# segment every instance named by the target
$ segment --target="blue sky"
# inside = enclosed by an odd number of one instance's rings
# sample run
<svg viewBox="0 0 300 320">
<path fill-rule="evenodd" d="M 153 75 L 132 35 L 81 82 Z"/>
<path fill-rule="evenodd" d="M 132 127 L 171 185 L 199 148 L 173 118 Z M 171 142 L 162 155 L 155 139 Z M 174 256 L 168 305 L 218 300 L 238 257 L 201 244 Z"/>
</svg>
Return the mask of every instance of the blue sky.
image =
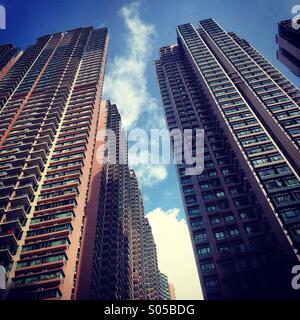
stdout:
<svg viewBox="0 0 300 320">
<path fill-rule="evenodd" d="M 253 44 L 261 53 L 298 86 L 300 85 L 299 79 L 293 76 L 286 67 L 276 60 L 276 48 L 275 37 L 278 21 L 292 17 L 291 10 L 293 5 L 297 4 L 298 0 L 254 0 L 250 1 L 232 0 L 211 0 L 207 1 L 201 0 L 141 0 L 137 2 L 121 0 L 0 0 L 0 4 L 5 5 L 7 12 L 7 30 L 0 30 L 0 43 L 11 43 L 24 49 L 28 45 L 34 43 L 37 37 L 49 33 L 85 26 L 108 27 L 110 36 L 105 97 L 117 102 L 125 121 L 129 121 L 131 127 L 150 127 L 156 124 L 163 126 L 163 115 L 160 100 L 159 91 L 157 87 L 152 61 L 158 58 L 158 51 L 159 47 L 175 43 L 176 39 L 175 27 L 179 24 L 190 22 L 195 24 L 199 20 L 213 17 L 226 31 L 233 31 Z M 184 216 L 176 175 L 173 165 L 166 167 L 137 168 L 139 178 L 141 182 L 145 208 L 146 213 L 152 212 L 151 218 L 168 214 L 179 222 Z M 153 218 L 153 226 L 159 249 L 164 247 L 167 239 L 162 239 L 160 226 L 154 225 L 160 221 Z M 117 87 L 132 89 L 133 95 L 125 101 Z M 183 232 L 182 237 L 186 237 L 187 232 L 180 228 L 173 232 Z M 176 282 L 180 276 L 178 271 L 177 275 L 169 276 Z M 182 298 L 193 297 L 182 290 Z M 166 264 L 163 271 L 167 273 L 171 271 Z M 161 257 L 166 255 L 162 248 L 159 253 Z M 136 68 L 132 75 L 130 68 Z M 182 272 L 186 273 L 186 269 L 182 268 Z M 129 120 L 128 115 L 134 116 Z M 161 258 L 162 264 L 166 261 Z"/>
</svg>

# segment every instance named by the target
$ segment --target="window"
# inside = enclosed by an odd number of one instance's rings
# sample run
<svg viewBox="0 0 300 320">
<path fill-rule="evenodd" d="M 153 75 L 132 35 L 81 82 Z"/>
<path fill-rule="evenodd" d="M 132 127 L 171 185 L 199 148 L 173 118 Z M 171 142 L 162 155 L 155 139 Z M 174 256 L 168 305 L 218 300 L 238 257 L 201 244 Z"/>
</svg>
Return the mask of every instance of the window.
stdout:
<svg viewBox="0 0 300 320">
<path fill-rule="evenodd" d="M 277 204 L 281 204 L 282 203 L 291 201 L 291 196 L 288 194 L 279 194 L 281 195 L 274 196 L 274 199 Z"/>
<path fill-rule="evenodd" d="M 198 255 L 202 257 L 203 256 L 209 255 L 211 253 L 210 248 L 211 247 L 206 246 L 208 247 L 202 247 L 197 249 Z"/>
<path fill-rule="evenodd" d="M 229 207 L 229 205 L 227 201 L 228 200 L 223 200 L 225 201 L 220 201 L 219 204 L 219 206 L 221 210 L 225 209 Z"/>
<path fill-rule="evenodd" d="M 297 228 L 292 230 L 292 233 L 295 240 L 298 241 L 300 240 L 300 228 L 299 227 Z"/>
<path fill-rule="evenodd" d="M 230 247 L 227 245 L 222 245 L 224 246 L 220 246 L 219 249 L 220 255 L 224 256 L 225 255 L 229 255 L 231 252 Z"/>
<path fill-rule="evenodd" d="M 235 222 L 235 220 L 234 216 L 230 215 L 224 217 L 226 223 L 231 223 Z"/>
<path fill-rule="evenodd" d="M 198 233 L 194 235 L 194 238 L 196 243 L 206 240 L 207 236 L 206 238 L 206 233 L 204 232 L 200 233 Z"/>
<path fill-rule="evenodd" d="M 207 183 L 201 183 L 200 185 L 200 189 L 203 190 L 208 189 L 209 188 L 209 184 Z"/>
<path fill-rule="evenodd" d="M 299 182 L 297 178 L 288 178 L 290 179 L 285 179 L 284 181 L 286 185 L 286 186 L 291 187 L 289 186 L 294 186 L 299 184 Z"/>
<path fill-rule="evenodd" d="M 215 232 L 215 236 L 216 240 L 224 240 L 225 238 L 225 233 L 222 231 L 218 231 L 220 232 Z"/>
<path fill-rule="evenodd" d="M 247 251 L 246 250 L 246 247 L 244 243 L 240 242 L 241 243 L 237 243 L 235 246 L 236 250 L 238 253 L 243 252 Z"/>
<path fill-rule="evenodd" d="M 206 192 L 204 193 L 203 194 L 203 199 L 205 200 L 209 200 L 213 199 L 213 194 L 211 193 Z"/>
<path fill-rule="evenodd" d="M 192 187 L 188 187 L 190 188 L 184 188 L 183 191 L 184 194 L 189 194 L 194 193 L 194 188 Z"/>
<path fill-rule="evenodd" d="M 182 177 L 181 180 L 182 184 L 185 184 L 192 183 L 192 181 L 190 177 Z"/>
<path fill-rule="evenodd" d="M 262 177 L 270 176 L 271 175 L 275 174 L 275 170 L 270 168 L 266 169 L 258 171 L 259 175 Z"/>
<path fill-rule="evenodd" d="M 238 237 L 240 234 L 239 230 L 235 228 L 236 229 L 233 229 L 229 230 L 229 233 L 231 237 Z"/>
<path fill-rule="evenodd" d="M 213 212 L 217 210 L 215 209 L 217 209 L 215 205 L 208 205 L 210 206 L 206 206 L 206 208 L 208 212 Z"/>
<path fill-rule="evenodd" d="M 199 219 L 191 221 L 191 225 L 193 229 L 199 228 L 199 227 L 203 226 L 203 221 L 202 219 Z"/>
<path fill-rule="evenodd" d="M 225 196 L 225 193 L 222 191 L 218 191 L 217 193 L 216 191 L 216 196 L 217 198 L 221 198 Z"/>
<path fill-rule="evenodd" d="M 67 238 L 63 238 L 61 239 L 55 240 L 43 242 L 39 242 L 31 245 L 26 245 L 22 247 L 22 251 L 25 252 L 33 250 L 37 250 L 43 248 L 52 247 L 62 245 L 69 245 L 70 243 L 69 239 Z"/>
<path fill-rule="evenodd" d="M 219 218 L 217 217 L 215 217 L 210 220 L 212 225 L 219 224 L 221 222 Z"/>
<path fill-rule="evenodd" d="M 187 204 L 196 203 L 196 198 L 194 197 L 186 197 L 186 202 Z"/>
<path fill-rule="evenodd" d="M 282 174 L 283 173 L 287 173 L 291 172 L 291 171 L 288 166 L 281 166 L 276 168 L 278 172 L 278 173 Z"/>
<path fill-rule="evenodd" d="M 51 220 L 59 219 L 69 217 L 74 217 L 74 212 L 72 211 L 65 211 L 67 212 L 62 212 L 54 214 L 50 214 L 39 216 L 41 217 L 32 218 L 30 224 L 34 224 L 46 221 Z"/>
<path fill-rule="evenodd" d="M 283 187 L 282 182 L 279 180 L 272 180 L 268 182 L 267 181 L 266 186 L 268 190 L 272 190 Z"/>
<path fill-rule="evenodd" d="M 209 172 L 208 176 L 211 177 L 217 176 L 217 175 L 216 171 L 212 171 L 210 172 Z"/>
<path fill-rule="evenodd" d="M 258 233 L 261 231 L 261 227 L 258 225 L 250 225 L 245 227 L 245 231 L 249 234 L 253 234 Z"/>
<path fill-rule="evenodd" d="M 234 203 L 236 207 L 239 207 L 244 206 L 248 204 L 248 202 L 246 198 L 241 198 L 236 200 L 235 199 Z"/>
<path fill-rule="evenodd" d="M 254 213 L 250 210 L 244 210 L 239 213 L 241 219 L 244 220 L 249 219 L 255 217 Z"/>
<path fill-rule="evenodd" d="M 196 207 L 192 207 L 194 208 L 189 208 L 188 211 L 188 215 L 191 216 L 197 215 L 200 214 L 200 209 Z"/>
<path fill-rule="evenodd" d="M 218 289 L 219 285 L 219 284 L 217 279 L 213 279 L 205 281 L 205 285 L 207 289 Z"/>
<path fill-rule="evenodd" d="M 203 273 L 205 273 L 213 271 L 215 268 L 215 266 L 213 262 L 208 262 L 206 263 L 200 264 L 201 269 Z"/>
<path fill-rule="evenodd" d="M 43 264 L 51 262 L 61 261 L 61 260 L 65 261 L 66 259 L 66 258 L 65 254 L 56 254 L 58 255 L 53 255 L 35 259 L 33 260 L 26 261 L 21 261 L 17 263 L 17 269 L 23 268 L 36 265 Z"/>
<path fill-rule="evenodd" d="M 300 210 L 296 209 L 288 209 L 284 211 L 283 210 L 282 215 L 283 217 L 286 222 L 290 221 L 294 219 L 300 218 Z"/>
</svg>

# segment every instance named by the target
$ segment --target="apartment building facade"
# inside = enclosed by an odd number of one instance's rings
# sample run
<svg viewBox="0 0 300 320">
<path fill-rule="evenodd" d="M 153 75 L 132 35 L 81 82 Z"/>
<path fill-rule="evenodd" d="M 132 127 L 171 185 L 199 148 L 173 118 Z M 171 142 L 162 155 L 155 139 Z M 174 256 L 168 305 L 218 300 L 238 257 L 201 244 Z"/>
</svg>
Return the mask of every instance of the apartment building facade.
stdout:
<svg viewBox="0 0 300 320">
<path fill-rule="evenodd" d="M 299 204 L 299 123 L 300 119 L 299 100 L 299 90 L 291 83 L 245 40 L 232 33 L 227 33 L 213 19 L 201 20 L 197 28 L 190 24 L 181 25 L 176 28 L 178 44 L 160 48 L 160 59 L 154 62 L 165 113 L 166 122 L 169 129 L 204 129 L 204 171 L 197 175 L 185 175 L 185 169 L 189 166 L 184 163 L 176 165 L 179 180 L 203 294 L 205 299 L 262 299 L 296 297 L 297 293 L 291 286 L 291 267 L 299 263 L 299 221 L 300 217 Z"/>
</svg>

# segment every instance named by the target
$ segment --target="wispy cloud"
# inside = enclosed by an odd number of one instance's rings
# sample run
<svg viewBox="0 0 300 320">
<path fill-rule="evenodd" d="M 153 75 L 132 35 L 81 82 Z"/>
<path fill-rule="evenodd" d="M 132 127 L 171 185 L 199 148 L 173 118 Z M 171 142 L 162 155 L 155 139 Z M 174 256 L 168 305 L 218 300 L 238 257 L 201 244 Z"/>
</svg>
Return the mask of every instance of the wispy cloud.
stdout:
<svg viewBox="0 0 300 320">
<path fill-rule="evenodd" d="M 166 179 L 168 174 L 166 166 L 160 165 L 142 164 L 134 166 L 135 170 L 135 171 L 139 179 L 139 183 L 144 186 L 147 187 L 152 187 Z"/>
<path fill-rule="evenodd" d="M 145 22 L 140 18 L 139 10 L 140 2 L 134 2 L 121 8 L 120 14 L 124 21 L 126 28 L 124 32 L 125 47 L 123 53 L 115 57 L 110 65 L 109 63 L 105 83 L 104 94 L 110 98 L 113 102 L 117 104 L 122 116 L 123 125 L 127 128 L 134 126 L 137 122 L 142 113 L 147 113 L 151 115 L 151 111 L 158 108 L 156 99 L 148 92 L 146 72 L 148 65 L 151 64 L 151 53 L 153 49 L 153 38 L 156 33 L 154 26 Z"/>
<path fill-rule="evenodd" d="M 109 98 L 112 102 L 117 104 L 119 110 L 122 116 L 122 122 L 125 128 L 129 130 L 138 126 L 148 129 L 153 127 L 160 128 L 163 126 L 163 118 L 156 98 L 152 96 L 148 89 L 147 72 L 147 68 L 152 66 L 151 56 L 154 49 L 153 40 L 156 34 L 154 25 L 147 23 L 141 19 L 139 10 L 141 4 L 137 1 L 121 7 L 120 14 L 124 21 L 125 27 L 123 34 L 125 46 L 121 54 L 116 55 L 112 61 L 108 65 L 104 88 L 104 95 Z M 132 165 L 135 169 L 140 182 L 143 186 L 151 187 L 167 178 L 167 167 L 162 165 L 140 164 Z M 129 162 L 135 158 L 135 155 L 131 154 L 129 149 Z"/>
<path fill-rule="evenodd" d="M 197 273 L 195 260 L 193 252 L 187 225 L 184 219 L 178 220 L 179 209 L 175 208 L 164 212 L 161 208 L 156 208 L 156 209 L 148 213 L 147 216 L 151 225 L 154 237 L 156 243 L 160 270 L 169 277 L 169 281 L 175 285 L 175 288 L 177 299 L 202 299 L 202 295 Z"/>
</svg>

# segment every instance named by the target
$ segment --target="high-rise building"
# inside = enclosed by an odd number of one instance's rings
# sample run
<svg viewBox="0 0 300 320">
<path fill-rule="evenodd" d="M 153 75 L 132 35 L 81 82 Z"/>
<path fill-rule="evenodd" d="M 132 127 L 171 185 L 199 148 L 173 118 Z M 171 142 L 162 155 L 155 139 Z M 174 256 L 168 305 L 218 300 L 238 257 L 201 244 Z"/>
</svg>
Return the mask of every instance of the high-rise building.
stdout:
<svg viewBox="0 0 300 320">
<path fill-rule="evenodd" d="M 276 36 L 276 41 L 279 47 L 277 51 L 277 59 L 287 66 L 296 76 L 300 77 L 300 29 L 294 28 L 291 20 L 286 20 L 279 22 L 278 27 L 278 33 Z"/>
<path fill-rule="evenodd" d="M 144 210 L 141 195 L 139 188 L 137 179 L 134 171 L 130 169 L 130 178 L 129 199 L 131 207 L 132 213 L 132 270 L 133 292 L 133 299 L 138 300 L 146 300 L 147 298 L 146 294 L 145 271 L 145 257 L 143 233 L 144 217 Z"/>
<path fill-rule="evenodd" d="M 5 265 L 8 277 L 9 296 L 13 299 L 76 299 L 79 294 L 79 279 L 89 273 L 83 267 L 89 264 L 87 260 L 82 261 L 82 255 L 88 256 L 93 249 L 93 244 L 90 240 L 82 241 L 86 234 L 93 236 L 94 226 L 90 223 L 96 216 L 97 211 L 93 206 L 99 198 L 98 164 L 96 160 L 97 134 L 100 123 L 100 105 L 108 38 L 107 29 L 94 30 L 91 26 L 45 36 L 38 39 L 36 44 L 29 47 L 2 80 L 0 84 L 1 113 L 0 146 L 1 203 L 0 214 L 0 263 Z"/>
<path fill-rule="evenodd" d="M 197 175 L 186 175 L 185 168 L 189 166 L 185 162 L 176 166 L 204 298 L 209 299 L 256 299 L 293 297 L 300 294 L 291 287 L 291 271 L 293 266 L 299 263 L 300 231 L 300 181 L 299 177 L 300 165 L 300 129 L 299 90 L 291 83 L 245 40 L 225 31 L 212 18 L 198 22 L 200 27 L 196 28 L 191 24 L 177 26 L 177 44 L 160 48 L 160 60 L 155 61 L 156 72 L 164 107 L 166 122 L 169 129 L 204 129 L 204 171 Z"/>
<path fill-rule="evenodd" d="M 146 300 L 159 300 L 160 276 L 160 272 L 158 267 L 158 263 L 156 246 L 152 232 L 152 229 L 149 222 L 147 218 L 144 218 L 143 225 L 142 224 L 143 239 L 144 245 L 143 243 L 144 255 L 144 278 L 146 293 Z"/>
<path fill-rule="evenodd" d="M 15 48 L 10 44 L 6 44 L 8 45 L 0 45 L 0 80 L 9 72 L 11 68 L 14 64 L 20 57 L 22 53 L 19 48 Z"/>
<path fill-rule="evenodd" d="M 121 118 L 116 105 L 104 101 L 101 106 L 100 117 L 100 130 L 98 134 L 97 143 L 95 147 L 98 165 L 95 165 L 95 179 L 90 188 L 98 190 L 98 196 L 92 201 L 88 199 L 88 204 L 93 215 L 86 216 L 85 227 L 86 232 L 82 239 L 83 247 L 79 264 L 83 267 L 78 279 L 78 299 L 117 300 L 123 300 L 132 299 L 132 279 L 131 262 L 132 258 L 131 245 L 131 209 L 129 197 L 129 187 L 130 179 L 127 158 L 127 144 L 121 126 Z M 114 140 L 106 140 L 106 149 L 102 147 L 106 137 L 110 139 L 110 132 L 114 133 Z M 87 247 L 85 243 L 93 243 Z"/>
<path fill-rule="evenodd" d="M 168 280 L 168 277 L 164 274 L 160 272 L 160 284 L 159 299 L 162 300 L 170 300 L 170 292 Z"/>
<path fill-rule="evenodd" d="M 159 289 L 158 284 L 160 273 L 158 269 L 158 265 L 156 248 L 153 237 L 151 227 L 148 220 L 144 215 L 144 210 L 142 197 L 134 170 L 130 169 L 130 186 L 129 190 L 130 194 L 130 202 L 132 218 L 132 252 L 133 294 L 133 299 L 142 300 L 155 300 L 159 299 Z"/>
<path fill-rule="evenodd" d="M 7 272 L 8 299 L 135 299 L 134 270 L 141 270 L 144 292 L 136 299 L 154 299 L 158 295 L 153 278 L 158 277 L 157 258 L 151 229 L 144 215 L 142 199 L 134 172 L 128 167 L 127 144 L 121 125 L 121 118 L 116 105 L 101 100 L 108 39 L 107 28 L 95 30 L 89 27 L 48 35 L 40 38 L 19 57 L 16 50 L 11 47 L 4 49 L 16 58 L 6 68 L 6 73 L 0 83 L 0 194 L 0 264 Z M 143 240 L 137 251 L 132 237 Z M 133 222 L 140 218 L 138 230 Z M 112 131 L 114 139 L 109 139 Z"/>
</svg>

